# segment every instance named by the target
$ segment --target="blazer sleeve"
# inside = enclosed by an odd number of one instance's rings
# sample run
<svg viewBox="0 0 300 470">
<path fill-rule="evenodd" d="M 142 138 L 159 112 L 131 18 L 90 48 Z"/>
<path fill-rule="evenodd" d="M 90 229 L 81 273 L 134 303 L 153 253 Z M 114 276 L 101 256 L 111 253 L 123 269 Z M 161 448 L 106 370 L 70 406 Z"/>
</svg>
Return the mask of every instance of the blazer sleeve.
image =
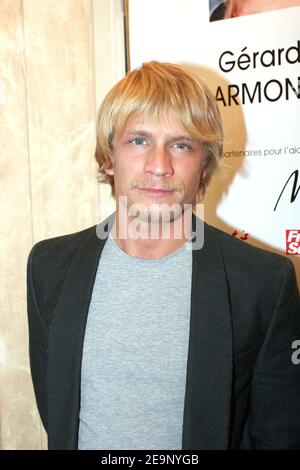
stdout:
<svg viewBox="0 0 300 470">
<path fill-rule="evenodd" d="M 39 244 L 35 244 L 29 255 L 27 266 L 27 306 L 29 330 L 29 350 L 31 374 L 33 383 L 36 400 L 39 412 L 44 427 L 47 432 L 47 400 L 46 385 L 47 363 L 48 328 L 44 320 L 39 307 L 37 295 L 35 289 L 34 281 L 35 277 L 35 270 L 34 259 L 37 248 Z"/>
<path fill-rule="evenodd" d="M 280 282 L 277 288 L 276 300 L 268 330 L 256 361 L 251 385 L 250 400 L 250 431 L 254 439 L 255 449 L 300 449 L 300 364 L 293 363 L 292 356 L 295 351 L 293 347 L 293 342 L 300 339 L 300 308 L 299 295 L 294 268 L 290 260 L 283 258 L 283 267 Z"/>
</svg>

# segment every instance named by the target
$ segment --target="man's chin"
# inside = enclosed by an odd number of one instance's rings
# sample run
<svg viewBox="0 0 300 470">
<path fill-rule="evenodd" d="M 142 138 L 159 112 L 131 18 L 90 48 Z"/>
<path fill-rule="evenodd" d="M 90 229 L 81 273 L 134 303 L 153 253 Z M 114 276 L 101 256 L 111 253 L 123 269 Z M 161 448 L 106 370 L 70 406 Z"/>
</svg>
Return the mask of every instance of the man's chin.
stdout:
<svg viewBox="0 0 300 470">
<path fill-rule="evenodd" d="M 129 207 L 128 212 L 128 216 L 138 218 L 141 223 L 150 224 L 168 224 L 173 222 L 181 217 L 183 213 L 183 207 L 180 203 L 174 204 L 152 204 L 149 206 L 144 205 L 139 203 L 140 204 L 133 204 Z"/>
</svg>

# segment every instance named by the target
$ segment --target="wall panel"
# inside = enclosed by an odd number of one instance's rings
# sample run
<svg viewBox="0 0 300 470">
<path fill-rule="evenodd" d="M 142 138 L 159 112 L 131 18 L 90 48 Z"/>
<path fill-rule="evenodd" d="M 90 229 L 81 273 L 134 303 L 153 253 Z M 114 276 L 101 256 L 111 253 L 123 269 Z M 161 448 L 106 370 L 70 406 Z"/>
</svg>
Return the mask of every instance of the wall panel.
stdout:
<svg viewBox="0 0 300 470">
<path fill-rule="evenodd" d="M 0 445 L 1 449 L 23 449 L 41 446 L 41 430 L 34 399 L 29 370 L 25 281 L 25 268 L 27 256 L 32 244 L 32 229 L 30 194 L 30 181 L 28 151 L 26 105 L 24 73 L 22 4 L 21 0 L 2 0 L 0 11 L 0 168 L 0 286 Z"/>
<path fill-rule="evenodd" d="M 94 125 L 93 53 L 92 16 L 91 2 L 86 0 L 71 1 L 67 0 L 56 1 L 24 0 L 24 21 L 26 68 L 28 100 L 28 123 L 32 193 L 33 227 L 35 241 L 41 239 L 66 233 L 84 228 L 96 222 L 97 208 L 97 188 L 94 176 L 95 168 L 92 156 L 95 140 Z"/>
<path fill-rule="evenodd" d="M 93 157 L 95 144 L 95 118 L 98 101 L 123 73 L 123 35 L 122 0 L 114 0 L 1 0 L 0 7 L 0 245 L 0 449 L 43 449 L 47 447 L 45 434 L 36 407 L 29 366 L 26 302 L 26 263 L 31 246 L 39 240 L 80 230 L 98 222 L 101 205 L 106 205 L 105 198 L 99 197 L 100 189 L 96 182 L 96 164 Z"/>
</svg>

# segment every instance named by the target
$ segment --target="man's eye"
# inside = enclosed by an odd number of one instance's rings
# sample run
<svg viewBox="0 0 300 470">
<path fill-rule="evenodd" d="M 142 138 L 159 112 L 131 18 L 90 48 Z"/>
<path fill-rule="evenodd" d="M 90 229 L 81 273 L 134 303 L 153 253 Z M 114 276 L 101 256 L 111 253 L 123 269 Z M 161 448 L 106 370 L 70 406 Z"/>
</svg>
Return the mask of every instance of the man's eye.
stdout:
<svg viewBox="0 0 300 470">
<path fill-rule="evenodd" d="M 190 147 L 189 145 L 182 142 L 178 142 L 174 144 L 175 147 L 181 150 L 191 149 L 191 145 Z"/>
<path fill-rule="evenodd" d="M 130 141 L 130 142 L 136 145 L 144 145 L 146 142 L 147 141 L 143 138 L 136 138 Z"/>
</svg>

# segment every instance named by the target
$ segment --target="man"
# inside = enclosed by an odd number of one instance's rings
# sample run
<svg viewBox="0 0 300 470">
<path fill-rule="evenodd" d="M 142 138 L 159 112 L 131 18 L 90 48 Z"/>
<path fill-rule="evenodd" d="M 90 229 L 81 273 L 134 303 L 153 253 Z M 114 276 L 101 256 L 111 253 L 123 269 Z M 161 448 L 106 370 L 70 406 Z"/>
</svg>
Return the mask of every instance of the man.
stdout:
<svg viewBox="0 0 300 470">
<path fill-rule="evenodd" d="M 33 247 L 28 260 L 28 303 L 31 371 L 39 411 L 48 436 L 49 449 L 263 449 L 300 448 L 300 367 L 292 360 L 293 348 L 300 336 L 299 296 L 292 264 L 288 259 L 250 246 L 200 221 L 190 210 L 204 193 L 222 155 L 222 124 L 214 98 L 199 78 L 180 66 L 151 61 L 131 72 L 110 91 L 101 106 L 98 119 L 96 156 L 101 179 L 109 183 L 116 201 L 116 212 L 104 223 L 73 234 L 42 241 Z"/>
</svg>

